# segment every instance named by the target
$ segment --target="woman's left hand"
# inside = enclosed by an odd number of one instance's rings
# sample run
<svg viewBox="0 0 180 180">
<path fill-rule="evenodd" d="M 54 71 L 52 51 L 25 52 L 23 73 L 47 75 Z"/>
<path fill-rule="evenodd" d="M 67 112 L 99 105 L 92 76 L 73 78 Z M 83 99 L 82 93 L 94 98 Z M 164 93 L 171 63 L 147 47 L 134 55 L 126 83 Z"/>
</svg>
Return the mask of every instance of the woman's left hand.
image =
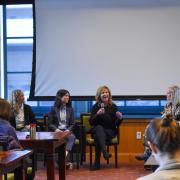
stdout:
<svg viewBox="0 0 180 180">
<path fill-rule="evenodd" d="M 122 119 L 122 113 L 118 111 L 116 112 L 116 116 L 118 119 Z"/>
</svg>

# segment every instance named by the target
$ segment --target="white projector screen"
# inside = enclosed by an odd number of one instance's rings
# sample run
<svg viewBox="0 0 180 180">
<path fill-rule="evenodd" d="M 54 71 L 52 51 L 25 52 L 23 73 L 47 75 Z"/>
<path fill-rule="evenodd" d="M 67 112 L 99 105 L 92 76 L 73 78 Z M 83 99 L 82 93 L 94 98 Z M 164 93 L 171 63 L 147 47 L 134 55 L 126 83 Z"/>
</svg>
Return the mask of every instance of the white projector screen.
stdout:
<svg viewBox="0 0 180 180">
<path fill-rule="evenodd" d="M 164 95 L 167 87 L 174 84 L 180 85 L 180 3 L 175 6 L 121 6 L 121 1 L 112 1 L 106 0 L 102 1 L 82 0 L 35 0 L 36 51 L 35 64 L 35 83 L 34 96 L 40 97 L 47 96 L 55 96 L 57 90 L 63 88 L 69 90 L 72 96 L 94 96 L 98 87 L 102 85 L 109 86 L 114 96 L 127 96 Z"/>
</svg>

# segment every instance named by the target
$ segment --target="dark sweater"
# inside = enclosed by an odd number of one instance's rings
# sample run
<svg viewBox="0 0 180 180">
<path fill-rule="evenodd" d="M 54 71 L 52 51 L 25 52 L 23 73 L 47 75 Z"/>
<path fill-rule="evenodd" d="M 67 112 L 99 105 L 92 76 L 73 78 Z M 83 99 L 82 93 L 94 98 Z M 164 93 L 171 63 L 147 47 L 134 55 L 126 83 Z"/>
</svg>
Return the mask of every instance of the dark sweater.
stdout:
<svg viewBox="0 0 180 180">
<path fill-rule="evenodd" d="M 116 125 L 119 125 L 121 123 L 122 119 L 118 119 L 116 116 L 116 112 L 118 111 L 117 107 L 114 103 L 110 106 L 106 106 L 105 109 L 105 113 L 100 115 L 97 115 L 97 112 L 101 107 L 99 103 L 96 103 L 93 107 L 91 112 L 90 123 L 93 126 L 102 125 L 104 128 L 111 129 L 115 130 Z"/>
</svg>

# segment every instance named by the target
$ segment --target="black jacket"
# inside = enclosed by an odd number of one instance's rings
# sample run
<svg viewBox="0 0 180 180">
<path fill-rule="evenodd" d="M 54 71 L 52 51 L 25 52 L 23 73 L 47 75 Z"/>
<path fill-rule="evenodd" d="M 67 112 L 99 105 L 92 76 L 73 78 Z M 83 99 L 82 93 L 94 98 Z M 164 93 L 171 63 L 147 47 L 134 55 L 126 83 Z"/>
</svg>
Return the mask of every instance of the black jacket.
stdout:
<svg viewBox="0 0 180 180">
<path fill-rule="evenodd" d="M 24 119 L 25 123 L 24 124 L 25 126 L 30 124 L 31 123 L 36 123 L 35 116 L 30 106 L 26 104 L 24 104 Z M 15 114 L 13 114 L 10 119 L 10 123 L 16 130 L 16 127 Z"/>
<path fill-rule="evenodd" d="M 60 119 L 60 112 L 59 114 L 60 110 L 56 107 L 52 107 L 50 112 L 48 116 L 48 126 L 50 131 L 54 131 L 58 128 Z M 75 123 L 73 108 L 71 107 L 66 107 L 66 117 L 67 129 L 71 131 L 74 129 Z"/>
</svg>

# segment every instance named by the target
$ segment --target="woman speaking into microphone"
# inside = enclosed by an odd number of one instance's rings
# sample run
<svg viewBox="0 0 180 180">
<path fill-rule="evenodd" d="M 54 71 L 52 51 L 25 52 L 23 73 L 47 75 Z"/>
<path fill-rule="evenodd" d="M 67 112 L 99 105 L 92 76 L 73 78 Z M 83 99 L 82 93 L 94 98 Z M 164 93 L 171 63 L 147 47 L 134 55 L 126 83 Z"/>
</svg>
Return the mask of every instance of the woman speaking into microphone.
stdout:
<svg viewBox="0 0 180 180">
<path fill-rule="evenodd" d="M 91 169 L 92 170 L 96 170 L 100 169 L 100 161 L 101 151 L 103 154 L 103 156 L 106 160 L 111 157 L 111 154 L 107 152 L 106 147 L 106 141 L 110 141 L 116 134 L 115 135 L 115 130 L 116 126 L 120 124 L 122 120 L 122 113 L 119 112 L 116 105 L 112 102 L 112 97 L 110 89 L 106 86 L 102 86 L 98 88 L 96 95 L 96 102 L 94 106 L 92 108 L 90 120 L 90 123 L 93 127 L 92 131 L 95 142 L 95 162 Z"/>
</svg>

